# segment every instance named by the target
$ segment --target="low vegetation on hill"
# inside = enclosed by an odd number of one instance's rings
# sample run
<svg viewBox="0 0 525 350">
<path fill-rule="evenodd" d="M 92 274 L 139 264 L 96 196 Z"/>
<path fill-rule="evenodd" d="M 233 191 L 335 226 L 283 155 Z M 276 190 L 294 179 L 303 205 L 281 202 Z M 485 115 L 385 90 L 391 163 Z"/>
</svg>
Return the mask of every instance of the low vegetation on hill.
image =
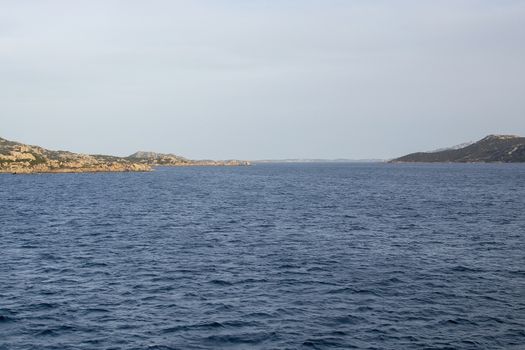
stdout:
<svg viewBox="0 0 525 350">
<path fill-rule="evenodd" d="M 525 162 L 525 137 L 514 136 L 510 135 L 490 135 L 478 141 L 461 148 L 454 148 L 430 152 L 423 152 L 413 153 L 393 160 L 390 162 L 458 162 L 463 163 L 486 162 L 501 162 L 506 163 Z"/>
</svg>

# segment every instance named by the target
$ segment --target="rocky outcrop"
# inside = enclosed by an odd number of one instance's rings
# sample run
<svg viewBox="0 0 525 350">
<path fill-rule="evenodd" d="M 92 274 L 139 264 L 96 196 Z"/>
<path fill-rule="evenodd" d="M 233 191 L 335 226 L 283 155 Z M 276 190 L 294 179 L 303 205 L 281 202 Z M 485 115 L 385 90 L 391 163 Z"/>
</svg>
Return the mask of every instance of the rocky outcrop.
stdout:
<svg viewBox="0 0 525 350">
<path fill-rule="evenodd" d="M 413 153 L 393 160 L 390 162 L 455 162 L 464 163 L 487 162 L 497 162 L 510 163 L 525 162 L 525 137 L 509 135 L 489 135 L 479 141 L 457 149 L 449 149 L 431 152 L 423 152 Z"/>
<path fill-rule="evenodd" d="M 127 157 L 128 160 L 139 163 L 154 166 L 179 166 L 190 165 L 191 161 L 183 157 L 172 154 L 166 154 L 160 153 L 139 151 Z"/>
<path fill-rule="evenodd" d="M 224 161 L 202 160 L 192 160 L 172 154 L 166 154 L 150 152 L 137 152 L 128 157 L 120 157 L 101 155 L 92 155 L 80 154 L 64 151 L 54 151 L 43 148 L 10 141 L 0 138 L 0 173 L 18 173 L 22 174 L 35 173 L 108 172 L 149 171 L 155 166 L 241 166 L 250 165 L 248 161 L 230 160 Z"/>
<path fill-rule="evenodd" d="M 151 167 L 145 164 L 137 163 L 124 158 L 100 155 L 90 155 L 80 154 L 64 151 L 52 151 L 36 146 L 31 146 L 16 142 L 10 141 L 0 138 L 0 173 L 46 173 L 111 172 L 144 171 L 150 171 Z"/>
<path fill-rule="evenodd" d="M 160 153 L 139 151 L 125 158 L 133 162 L 154 166 L 247 166 L 251 163 L 247 161 L 233 160 L 218 161 L 210 160 L 192 160 L 173 154 L 166 154 Z"/>
</svg>

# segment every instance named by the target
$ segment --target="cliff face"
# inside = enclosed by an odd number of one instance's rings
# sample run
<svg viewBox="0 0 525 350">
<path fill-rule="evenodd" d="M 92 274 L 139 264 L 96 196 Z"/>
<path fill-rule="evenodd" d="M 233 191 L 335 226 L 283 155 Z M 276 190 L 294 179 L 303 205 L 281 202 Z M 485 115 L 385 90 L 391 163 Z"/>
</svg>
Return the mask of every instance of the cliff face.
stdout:
<svg viewBox="0 0 525 350">
<path fill-rule="evenodd" d="M 432 152 L 421 152 L 410 154 L 393 160 L 390 162 L 459 162 L 463 163 L 474 162 L 502 162 L 506 163 L 525 162 L 525 137 L 521 137 L 509 135 L 489 135 L 479 141 L 462 148 L 444 150 Z"/>
<path fill-rule="evenodd" d="M 16 142 L 10 141 L 0 138 L 0 173 L 56 173 L 79 172 L 112 172 L 135 171 L 148 171 L 152 168 L 147 165 L 133 162 L 126 159 L 112 156 L 78 154 L 64 151 L 52 151 L 36 146 L 31 146 Z"/>
<path fill-rule="evenodd" d="M 139 151 L 125 158 L 133 162 L 154 166 L 246 166 L 251 164 L 247 161 L 233 160 L 220 161 L 208 160 L 191 160 L 177 155 L 160 153 Z"/>
</svg>

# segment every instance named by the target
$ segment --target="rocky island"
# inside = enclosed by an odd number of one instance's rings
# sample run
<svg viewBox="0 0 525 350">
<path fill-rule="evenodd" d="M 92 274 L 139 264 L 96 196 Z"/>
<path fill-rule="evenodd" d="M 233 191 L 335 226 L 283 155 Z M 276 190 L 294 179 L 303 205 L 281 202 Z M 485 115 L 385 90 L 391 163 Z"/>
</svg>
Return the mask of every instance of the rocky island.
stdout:
<svg viewBox="0 0 525 350">
<path fill-rule="evenodd" d="M 139 151 L 125 158 L 130 161 L 151 166 L 246 166 L 250 165 L 250 162 L 238 160 L 226 160 L 222 161 L 208 160 L 192 160 L 173 154 L 169 154 L 150 152 Z"/>
<path fill-rule="evenodd" d="M 425 162 L 429 163 L 438 162 L 475 163 L 499 162 L 506 163 L 510 163 L 525 162 L 525 137 L 510 135 L 490 135 L 476 142 L 468 144 L 464 144 L 460 147 L 456 147 L 430 152 L 421 152 L 409 154 L 402 157 L 391 160 L 390 162 L 398 163 L 405 162 Z"/>
<path fill-rule="evenodd" d="M 37 146 L 28 145 L 16 142 L 10 141 L 0 138 L 0 173 L 60 173 L 83 172 L 114 172 L 137 171 L 150 171 L 151 167 L 147 165 L 130 161 L 124 158 L 112 156 L 100 155 L 90 155 L 74 153 L 66 151 L 53 151 Z"/>
<path fill-rule="evenodd" d="M 151 171 L 154 166 L 232 166 L 249 165 L 249 162 L 233 160 L 227 161 L 193 160 L 171 154 L 161 154 L 150 152 L 138 152 L 128 157 L 122 157 L 102 155 L 92 155 L 82 154 L 65 151 L 55 151 L 36 146 L 29 145 L 0 138 L 0 173 L 22 174 L 39 173 L 69 173 L 92 172 L 137 172 Z"/>
</svg>

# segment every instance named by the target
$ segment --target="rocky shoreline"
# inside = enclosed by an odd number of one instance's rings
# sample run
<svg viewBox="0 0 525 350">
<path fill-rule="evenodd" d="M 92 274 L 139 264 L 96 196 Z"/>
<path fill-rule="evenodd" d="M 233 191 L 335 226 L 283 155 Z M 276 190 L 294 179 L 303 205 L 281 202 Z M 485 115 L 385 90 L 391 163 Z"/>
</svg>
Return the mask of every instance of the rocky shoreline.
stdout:
<svg viewBox="0 0 525 350">
<path fill-rule="evenodd" d="M 46 173 L 86 173 L 109 172 L 143 172 L 152 171 L 155 166 L 239 166 L 250 165 L 249 162 L 234 160 L 225 161 L 199 160 L 191 160 L 171 154 L 159 154 L 151 152 L 138 152 L 128 157 L 121 157 L 101 155 L 90 155 L 74 153 L 66 151 L 53 151 L 37 146 L 28 145 L 0 138 L 0 173 L 21 174 Z"/>
</svg>

